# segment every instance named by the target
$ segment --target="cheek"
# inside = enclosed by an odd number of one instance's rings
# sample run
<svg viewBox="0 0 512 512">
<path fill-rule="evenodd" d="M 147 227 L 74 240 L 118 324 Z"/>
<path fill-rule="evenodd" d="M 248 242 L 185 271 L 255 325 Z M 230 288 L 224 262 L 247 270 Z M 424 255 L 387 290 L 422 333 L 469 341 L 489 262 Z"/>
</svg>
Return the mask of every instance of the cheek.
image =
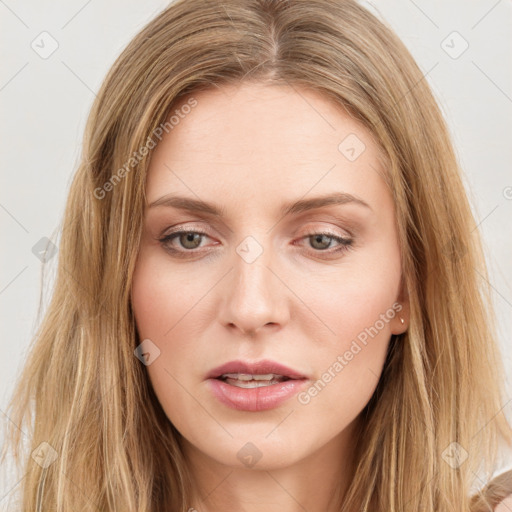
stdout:
<svg viewBox="0 0 512 512">
<path fill-rule="evenodd" d="M 197 367 L 198 354 L 190 340 L 198 338 L 199 333 L 193 330 L 201 328 L 192 319 L 198 308 L 193 306 L 203 294 L 201 290 L 193 288 L 193 281 L 178 270 L 169 271 L 168 266 L 162 258 L 143 250 L 139 257 L 132 281 L 131 300 L 140 341 L 148 339 L 157 346 L 160 352 L 157 358 L 145 368 L 155 393 L 166 414 L 179 430 L 190 431 L 190 418 L 203 418 L 204 410 L 183 390 L 189 388 L 188 380 L 190 376 L 186 369 Z"/>
<path fill-rule="evenodd" d="M 198 301 L 205 292 L 201 291 L 208 285 L 202 280 L 195 280 L 190 278 L 190 271 L 185 271 L 177 267 L 170 270 L 167 258 L 152 250 L 142 250 L 137 263 L 133 278 L 131 296 L 133 309 L 140 338 L 154 338 L 155 342 L 166 340 L 192 309 L 196 310 Z"/>
<path fill-rule="evenodd" d="M 308 286 L 307 303 L 329 330 L 321 330 L 327 333 L 327 339 L 323 339 L 322 343 L 329 345 L 331 349 L 342 350 L 360 334 L 376 325 L 383 338 L 392 334 L 390 321 L 396 314 L 401 271 L 399 256 L 394 250 L 387 253 L 379 252 L 372 253 L 370 258 L 362 259 L 353 265 L 342 266 L 334 271 L 303 285 L 304 295 Z"/>
<path fill-rule="evenodd" d="M 339 414 L 351 416 L 366 405 L 376 388 L 385 360 L 391 336 L 391 323 L 402 307 L 397 302 L 401 270 L 398 251 L 388 250 L 373 253 L 359 265 L 339 269 L 320 282 L 316 281 L 313 290 L 308 297 L 308 303 L 329 330 L 321 329 L 326 337 L 310 332 L 309 336 L 317 342 L 312 356 L 318 381 L 299 397 L 299 403 L 320 411 L 334 422 L 339 422 Z"/>
</svg>

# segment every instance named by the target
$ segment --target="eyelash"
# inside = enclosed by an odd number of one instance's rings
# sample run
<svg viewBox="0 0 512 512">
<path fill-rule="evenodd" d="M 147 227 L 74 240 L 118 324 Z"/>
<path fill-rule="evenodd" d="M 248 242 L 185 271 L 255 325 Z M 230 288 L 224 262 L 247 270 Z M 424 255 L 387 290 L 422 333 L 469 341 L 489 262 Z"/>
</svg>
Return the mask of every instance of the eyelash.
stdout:
<svg viewBox="0 0 512 512">
<path fill-rule="evenodd" d="M 185 258 L 199 253 L 202 251 L 195 249 L 177 249 L 169 246 L 169 244 L 173 239 L 178 237 L 183 234 L 191 234 L 191 233 L 209 237 L 208 233 L 200 230 L 179 230 L 168 234 L 158 239 L 166 251 L 178 257 Z M 333 250 L 328 249 L 318 250 L 312 249 L 313 253 L 320 255 L 320 254 L 333 255 L 347 251 L 353 248 L 353 239 L 339 236 L 327 231 L 317 231 L 309 233 L 300 238 L 300 240 L 307 239 L 314 236 L 324 235 L 340 244 L 340 246 Z"/>
</svg>

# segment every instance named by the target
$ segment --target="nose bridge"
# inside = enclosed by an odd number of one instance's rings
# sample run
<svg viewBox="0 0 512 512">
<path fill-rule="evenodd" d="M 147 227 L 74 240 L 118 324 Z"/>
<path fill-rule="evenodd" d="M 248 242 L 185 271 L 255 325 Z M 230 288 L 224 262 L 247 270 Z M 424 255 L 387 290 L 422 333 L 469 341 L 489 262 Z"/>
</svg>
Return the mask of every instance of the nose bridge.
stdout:
<svg viewBox="0 0 512 512">
<path fill-rule="evenodd" d="M 286 289 L 275 275 L 277 256 L 274 252 L 268 236 L 258 235 L 254 236 L 248 236 L 236 247 L 233 259 L 233 268 L 224 302 L 225 306 L 222 319 L 225 324 L 234 324 L 244 332 L 257 330 L 258 328 L 267 324 L 282 324 L 288 317 L 285 293 Z"/>
</svg>

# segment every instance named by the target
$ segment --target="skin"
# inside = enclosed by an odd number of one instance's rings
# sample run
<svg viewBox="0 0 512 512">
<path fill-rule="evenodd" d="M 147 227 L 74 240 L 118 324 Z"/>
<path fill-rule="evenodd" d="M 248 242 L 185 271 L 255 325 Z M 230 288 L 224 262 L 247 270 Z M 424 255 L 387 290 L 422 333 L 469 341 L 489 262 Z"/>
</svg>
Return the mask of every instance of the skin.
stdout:
<svg viewBox="0 0 512 512">
<path fill-rule="evenodd" d="M 393 200 L 382 174 L 378 147 L 367 130 L 339 107 L 314 91 L 281 86 L 245 83 L 196 93 L 197 106 L 161 139 L 154 151 L 147 179 L 147 203 L 144 230 L 132 285 L 132 304 L 140 339 L 150 339 L 161 353 L 145 370 L 167 416 L 183 436 L 184 451 L 195 482 L 196 498 L 189 506 L 201 511 L 332 511 L 335 488 L 343 494 L 353 474 L 353 448 L 361 420 L 359 414 L 372 396 L 381 373 L 391 335 L 405 332 L 408 322 L 408 303 L 400 286 L 401 262 Z M 381 328 L 324 388 L 305 405 L 294 396 L 275 409 L 258 412 L 236 411 L 219 402 L 210 391 L 204 377 L 216 366 L 235 359 L 253 360 L 272 359 L 295 369 L 316 382 L 351 345 L 354 339 L 398 302 L 403 309 Z M 369 208 L 353 202 L 282 216 L 279 211 L 282 204 L 337 192 L 349 193 L 366 202 Z M 151 204 L 170 193 L 214 203 L 225 210 L 222 217 Z M 352 162 L 337 148 L 348 134 L 356 134 L 367 148 Z M 235 250 L 247 236 L 252 236 L 264 251 L 250 264 Z M 164 243 L 159 239 L 177 229 L 206 231 L 197 248 L 183 236 Z M 262 455 L 255 466 L 247 467 L 236 455 L 250 441 Z M 317 241 L 310 235 L 327 230 L 335 236 L 353 239 L 352 245 L 337 253 L 332 251 L 343 246 L 333 238 Z M 183 259 L 168 251 L 169 246 L 185 254 Z"/>
<path fill-rule="evenodd" d="M 510 512 L 511 509 L 512 511 L 512 494 L 510 494 L 502 501 L 500 503 L 495 509 L 495 512 Z"/>
</svg>

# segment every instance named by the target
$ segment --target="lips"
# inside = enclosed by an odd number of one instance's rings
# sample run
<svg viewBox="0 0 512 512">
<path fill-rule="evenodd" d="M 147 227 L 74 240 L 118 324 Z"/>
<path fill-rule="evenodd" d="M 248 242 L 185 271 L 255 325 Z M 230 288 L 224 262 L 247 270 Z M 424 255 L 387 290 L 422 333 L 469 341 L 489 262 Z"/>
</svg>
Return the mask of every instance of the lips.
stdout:
<svg viewBox="0 0 512 512">
<path fill-rule="evenodd" d="M 307 385 L 308 377 L 275 361 L 263 360 L 252 363 L 241 361 L 232 361 L 216 368 L 209 372 L 207 379 L 211 392 L 223 405 L 238 410 L 256 412 L 276 408 L 301 390 Z"/>
<path fill-rule="evenodd" d="M 231 361 L 215 368 L 208 373 L 207 378 L 220 378 L 225 375 L 230 374 L 239 374 L 260 376 L 265 375 L 273 375 L 283 377 L 287 379 L 304 379 L 308 377 L 292 369 L 272 360 L 264 360 L 253 362 L 247 362 L 239 360 L 235 361 Z"/>
</svg>

